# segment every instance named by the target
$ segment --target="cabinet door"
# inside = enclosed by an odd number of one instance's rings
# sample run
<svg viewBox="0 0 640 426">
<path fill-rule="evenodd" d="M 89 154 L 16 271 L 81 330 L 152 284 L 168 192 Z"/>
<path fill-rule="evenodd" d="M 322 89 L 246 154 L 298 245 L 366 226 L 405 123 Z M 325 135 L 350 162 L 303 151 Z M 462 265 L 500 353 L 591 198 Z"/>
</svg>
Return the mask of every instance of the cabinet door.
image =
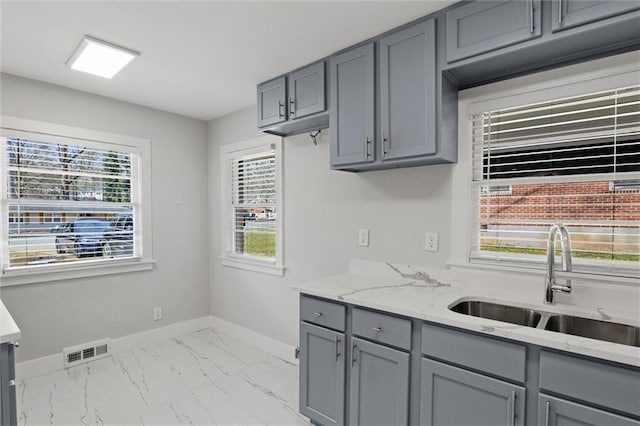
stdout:
<svg viewBox="0 0 640 426">
<path fill-rule="evenodd" d="M 636 426 L 640 425 L 639 421 L 634 420 L 590 407 L 556 398 L 540 394 L 538 400 L 538 426 Z"/>
<path fill-rule="evenodd" d="M 15 371 L 14 348 L 13 344 L 9 343 L 0 345 L 0 424 L 3 426 L 12 426 L 17 425 L 17 416 L 15 378 Z"/>
<path fill-rule="evenodd" d="M 611 17 L 613 16 L 640 9 L 640 2 L 635 0 L 553 0 L 552 5 L 552 31 L 555 32 Z"/>
<path fill-rule="evenodd" d="M 300 412 L 314 421 L 324 425 L 344 425 L 345 379 L 345 360 L 344 356 L 345 340 L 345 334 L 302 322 L 300 322 L 300 371 L 299 384 Z"/>
<path fill-rule="evenodd" d="M 432 154 L 436 154 L 436 68 L 435 45 L 435 20 L 429 20 L 381 39 L 380 44 L 380 104 L 382 159 L 386 160 Z"/>
<path fill-rule="evenodd" d="M 287 117 L 286 104 L 286 79 L 284 76 L 264 83 L 257 86 L 257 122 L 259 128 L 275 124 L 286 121 Z"/>
<path fill-rule="evenodd" d="M 330 83 L 331 97 L 330 120 L 330 137 L 331 165 L 334 166 L 375 161 L 374 145 L 374 65 L 374 44 L 370 43 L 333 57 L 330 61 Z"/>
<path fill-rule="evenodd" d="M 447 59 L 449 63 L 529 40 L 541 36 L 541 0 L 499 0 L 497 1 L 476 1 L 465 4 L 446 13 L 446 46 Z"/>
<path fill-rule="evenodd" d="M 525 388 L 424 358 L 422 362 L 421 383 L 421 424 L 431 426 L 493 426 L 510 425 L 523 426 L 525 421 Z"/>
<path fill-rule="evenodd" d="M 297 119 L 308 115 L 317 113 L 325 110 L 325 63 L 321 62 L 289 74 L 288 78 L 289 88 L 289 115 L 290 119 Z"/>
<path fill-rule="evenodd" d="M 350 382 L 350 425 L 382 425 L 387 426 L 408 424 L 409 378 L 409 354 L 377 344 L 372 343 L 356 338 L 352 338 Z"/>
</svg>

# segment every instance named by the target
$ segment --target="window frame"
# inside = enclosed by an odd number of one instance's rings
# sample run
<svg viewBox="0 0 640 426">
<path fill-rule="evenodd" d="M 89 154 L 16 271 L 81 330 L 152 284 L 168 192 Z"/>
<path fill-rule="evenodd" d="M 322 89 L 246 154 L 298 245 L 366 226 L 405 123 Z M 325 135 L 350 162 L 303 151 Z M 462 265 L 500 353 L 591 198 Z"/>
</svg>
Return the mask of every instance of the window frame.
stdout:
<svg viewBox="0 0 640 426">
<path fill-rule="evenodd" d="M 139 256 L 120 259 L 104 260 L 89 260 L 81 262 L 58 263 L 4 270 L 0 270 L 0 287 L 71 279 L 147 270 L 153 269 L 154 262 L 152 253 L 151 192 L 151 140 L 134 137 L 51 123 L 6 116 L 0 116 L 0 136 L 5 137 L 15 137 L 52 142 L 69 142 L 120 146 L 120 149 L 135 150 L 138 155 L 138 184 L 136 188 L 139 192 L 139 221 L 136 232 Z M 3 256 L 8 250 L 8 223 L 3 222 L 0 226 L 0 243 Z M 0 184 L 0 191 L 4 191 L 4 180 Z M 0 197 L 2 203 L 1 210 L 5 209 L 4 199 Z"/>
<path fill-rule="evenodd" d="M 455 267 L 515 271 L 536 275 L 545 275 L 545 259 L 534 259 L 506 253 L 498 259 L 495 255 L 485 259 L 471 258 L 471 238 L 475 215 L 479 214 L 479 203 L 473 191 L 472 142 L 472 128 L 471 117 L 481 112 L 509 108 L 602 91 L 612 90 L 622 87 L 637 85 L 640 75 L 639 63 L 640 55 L 637 51 L 548 71 L 469 89 L 459 92 L 458 113 L 458 163 L 454 165 L 452 176 L 452 186 L 455 196 L 452 197 L 452 220 L 451 224 L 452 246 L 449 266 Z M 606 281 L 623 281 L 640 277 L 640 268 L 634 267 L 612 266 L 609 262 L 583 262 L 579 272 L 567 274 Z"/>
<path fill-rule="evenodd" d="M 283 194 L 283 142 L 281 137 L 266 135 L 261 137 L 244 141 L 228 144 L 220 146 L 221 194 L 221 251 L 220 260 L 222 266 L 268 274 L 282 277 L 286 269 L 284 265 Z M 233 223 L 235 219 L 231 212 L 232 186 L 231 178 L 230 159 L 239 156 L 267 151 L 273 149 L 275 154 L 276 218 L 276 255 L 274 260 L 270 260 L 256 256 L 232 253 L 234 233 Z"/>
</svg>

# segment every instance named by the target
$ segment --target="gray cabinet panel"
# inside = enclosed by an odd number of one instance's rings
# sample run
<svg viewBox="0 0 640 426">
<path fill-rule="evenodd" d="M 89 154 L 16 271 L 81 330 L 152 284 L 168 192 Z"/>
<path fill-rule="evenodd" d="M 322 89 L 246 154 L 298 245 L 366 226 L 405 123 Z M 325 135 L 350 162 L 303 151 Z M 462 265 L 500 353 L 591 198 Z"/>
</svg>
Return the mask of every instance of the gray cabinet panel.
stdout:
<svg viewBox="0 0 640 426">
<path fill-rule="evenodd" d="M 435 39 L 435 20 L 432 19 L 392 34 L 380 40 L 380 113 L 383 160 L 436 154 L 436 62 Z"/>
<path fill-rule="evenodd" d="M 352 365 L 350 375 L 350 400 L 349 404 L 351 425 L 381 426 L 408 425 L 409 393 L 409 354 L 377 344 L 368 342 L 357 338 L 352 338 Z"/>
<path fill-rule="evenodd" d="M 375 341 L 398 347 L 407 350 L 411 350 L 411 322 L 407 319 L 399 318 L 375 312 L 354 308 L 353 313 L 353 319 L 352 334 L 360 336 Z"/>
<path fill-rule="evenodd" d="M 0 426 L 13 426 L 17 425 L 17 415 L 15 377 L 14 345 L 11 343 L 5 343 L 0 345 Z"/>
<path fill-rule="evenodd" d="M 624 417 L 593 408 L 560 399 L 540 394 L 538 401 L 538 426 L 639 426 L 640 422 Z"/>
<path fill-rule="evenodd" d="M 345 306 L 341 304 L 309 297 L 301 296 L 300 301 L 300 320 L 341 331 L 345 331 Z"/>
<path fill-rule="evenodd" d="M 422 353 L 426 355 L 460 365 L 467 366 L 471 368 L 520 382 L 525 382 L 526 356 L 526 346 L 504 340 L 500 340 L 428 324 L 424 324 L 422 332 Z"/>
<path fill-rule="evenodd" d="M 552 31 L 554 32 L 586 24 L 635 10 L 640 10 L 640 3 L 636 0 L 618 0 L 614 1 L 608 0 L 554 0 L 551 5 L 552 7 Z M 639 21 L 637 25 L 640 25 Z"/>
<path fill-rule="evenodd" d="M 560 394 L 569 395 L 573 398 L 640 416 L 640 370 L 589 360 L 542 350 L 540 360 L 540 388 Z"/>
<path fill-rule="evenodd" d="M 538 37 L 542 34 L 541 27 L 541 0 L 501 0 L 499 1 L 477 1 L 465 4 L 459 7 L 446 12 L 446 26 L 447 62 L 452 62 L 522 42 Z"/>
<path fill-rule="evenodd" d="M 286 104 L 286 79 L 284 76 L 258 85 L 257 90 L 257 122 L 259 128 L 275 124 L 286 121 L 287 117 Z"/>
<path fill-rule="evenodd" d="M 423 359 L 421 377 L 421 424 L 428 426 L 489 426 L 512 425 L 523 426 L 525 415 L 525 388 L 427 359 Z"/>
<path fill-rule="evenodd" d="M 289 115 L 291 119 L 297 119 L 326 110 L 325 109 L 325 61 L 309 66 L 289 74 L 288 78 L 289 90 Z"/>
<path fill-rule="evenodd" d="M 345 397 L 345 360 L 344 356 L 345 338 L 344 334 L 301 322 L 300 327 L 300 342 L 299 405 L 300 412 L 314 421 L 324 425 L 344 425 Z"/>
<path fill-rule="evenodd" d="M 330 83 L 331 97 L 330 120 L 330 138 L 331 162 L 332 166 L 356 163 L 370 162 L 375 160 L 374 143 L 375 134 L 374 97 L 374 44 L 370 43 L 333 57 L 330 62 Z"/>
</svg>

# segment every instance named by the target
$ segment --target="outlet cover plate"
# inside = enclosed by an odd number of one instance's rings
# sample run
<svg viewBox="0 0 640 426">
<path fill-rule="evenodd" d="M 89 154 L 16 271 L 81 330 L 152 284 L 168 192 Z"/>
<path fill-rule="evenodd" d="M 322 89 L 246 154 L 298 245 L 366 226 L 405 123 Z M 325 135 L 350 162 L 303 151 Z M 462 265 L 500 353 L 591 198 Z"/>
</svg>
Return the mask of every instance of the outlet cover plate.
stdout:
<svg viewBox="0 0 640 426">
<path fill-rule="evenodd" d="M 367 229 L 360 229 L 359 231 L 358 242 L 359 246 L 366 247 L 370 246 L 369 245 L 369 230 Z"/>
<path fill-rule="evenodd" d="M 438 233 L 436 232 L 426 232 L 425 237 L 425 245 L 424 247 L 425 251 L 438 252 L 438 247 L 439 243 L 438 238 Z"/>
</svg>

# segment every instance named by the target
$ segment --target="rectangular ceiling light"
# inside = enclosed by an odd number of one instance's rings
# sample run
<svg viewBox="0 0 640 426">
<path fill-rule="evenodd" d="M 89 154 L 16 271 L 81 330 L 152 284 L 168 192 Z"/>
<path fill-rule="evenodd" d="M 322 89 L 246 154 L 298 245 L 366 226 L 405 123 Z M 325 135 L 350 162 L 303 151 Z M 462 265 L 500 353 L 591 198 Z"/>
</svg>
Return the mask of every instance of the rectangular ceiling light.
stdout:
<svg viewBox="0 0 640 426">
<path fill-rule="evenodd" d="M 93 74 L 110 79 L 132 60 L 141 53 L 109 43 L 86 35 L 67 62 L 67 65 L 72 69 Z"/>
</svg>

